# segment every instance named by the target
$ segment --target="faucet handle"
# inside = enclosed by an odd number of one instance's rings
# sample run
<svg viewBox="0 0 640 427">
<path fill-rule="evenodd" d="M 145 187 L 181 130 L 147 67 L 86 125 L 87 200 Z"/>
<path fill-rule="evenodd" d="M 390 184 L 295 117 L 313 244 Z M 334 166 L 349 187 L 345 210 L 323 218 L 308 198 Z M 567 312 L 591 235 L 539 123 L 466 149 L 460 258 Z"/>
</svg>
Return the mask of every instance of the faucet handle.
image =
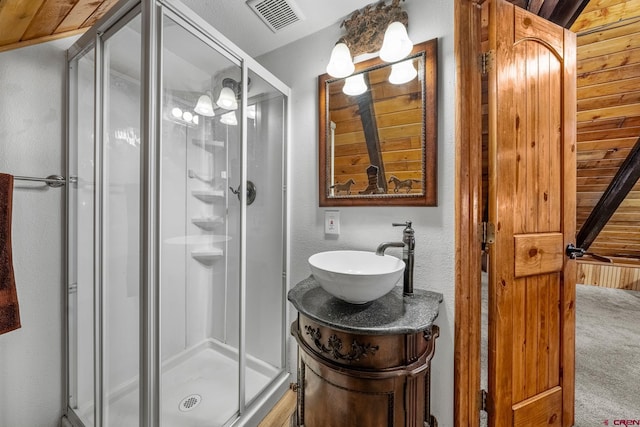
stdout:
<svg viewBox="0 0 640 427">
<path fill-rule="evenodd" d="M 412 222 L 413 221 L 409 220 L 404 223 L 392 223 L 392 226 L 402 226 L 407 228 L 411 228 L 412 226 Z"/>
</svg>

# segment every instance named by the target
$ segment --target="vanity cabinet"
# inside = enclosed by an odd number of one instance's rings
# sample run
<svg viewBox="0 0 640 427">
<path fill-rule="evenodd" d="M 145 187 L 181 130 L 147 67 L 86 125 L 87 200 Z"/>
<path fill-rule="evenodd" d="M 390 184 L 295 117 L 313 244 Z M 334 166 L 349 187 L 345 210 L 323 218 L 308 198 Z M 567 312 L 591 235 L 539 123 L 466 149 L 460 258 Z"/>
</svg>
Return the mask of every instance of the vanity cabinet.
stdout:
<svg viewBox="0 0 640 427">
<path fill-rule="evenodd" d="M 299 344 L 297 425 L 306 427 L 383 426 L 437 427 L 437 422 L 430 412 L 430 362 L 435 352 L 435 341 L 439 333 L 438 327 L 433 324 L 442 295 L 418 289 L 413 296 L 402 296 L 402 288 L 397 287 L 389 294 L 369 304 L 362 306 L 345 303 L 329 295 L 311 277 L 296 286 L 289 294 L 289 299 L 299 311 L 298 317 L 291 327 L 291 332 Z"/>
</svg>

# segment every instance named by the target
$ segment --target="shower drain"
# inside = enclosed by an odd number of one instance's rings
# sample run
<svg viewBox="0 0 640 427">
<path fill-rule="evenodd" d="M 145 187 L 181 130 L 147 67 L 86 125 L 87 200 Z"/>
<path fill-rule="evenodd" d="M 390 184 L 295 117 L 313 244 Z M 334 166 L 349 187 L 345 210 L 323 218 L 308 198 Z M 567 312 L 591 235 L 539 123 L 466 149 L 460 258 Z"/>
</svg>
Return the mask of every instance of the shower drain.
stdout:
<svg viewBox="0 0 640 427">
<path fill-rule="evenodd" d="M 203 398 L 199 395 L 197 394 L 193 394 L 186 397 L 180 402 L 179 407 L 180 411 L 185 412 L 191 411 L 192 410 L 196 408 L 200 403 L 202 399 Z"/>
</svg>

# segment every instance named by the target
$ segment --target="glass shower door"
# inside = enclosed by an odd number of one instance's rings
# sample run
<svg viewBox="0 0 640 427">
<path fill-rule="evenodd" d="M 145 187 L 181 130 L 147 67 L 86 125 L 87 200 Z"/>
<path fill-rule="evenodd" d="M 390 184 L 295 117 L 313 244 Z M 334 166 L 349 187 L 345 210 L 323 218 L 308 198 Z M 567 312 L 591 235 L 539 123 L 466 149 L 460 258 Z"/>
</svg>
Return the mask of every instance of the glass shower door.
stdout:
<svg viewBox="0 0 640 427">
<path fill-rule="evenodd" d="M 69 233 L 68 366 L 69 406 L 85 426 L 137 425 L 139 417 L 139 320 L 140 262 L 139 258 L 140 202 L 140 16 L 125 18 L 104 34 L 99 43 L 70 62 L 70 80 L 69 175 L 71 184 L 68 191 L 69 215 Z"/>
<path fill-rule="evenodd" d="M 252 70 L 248 70 L 250 85 L 248 96 L 246 133 L 247 139 L 247 178 L 255 187 L 255 195 L 246 208 L 246 325 L 245 329 L 246 353 L 246 402 L 250 402 L 280 373 L 285 369 L 285 308 L 283 304 L 286 299 L 284 278 L 282 273 L 285 269 L 285 157 L 285 124 L 286 100 L 283 94 Z"/>
<path fill-rule="evenodd" d="M 140 32 L 141 17 L 137 16 L 111 34 L 105 33 L 103 58 L 104 64 L 103 104 L 102 204 L 102 334 L 103 348 L 102 352 L 103 426 L 137 425 L 139 415 L 140 329 L 140 193 L 140 111 L 141 41 Z"/>
<path fill-rule="evenodd" d="M 67 189 L 68 211 L 68 238 L 69 244 L 68 269 L 68 329 L 67 333 L 68 375 L 68 393 L 69 405 L 86 424 L 93 424 L 94 392 L 94 287 L 93 251 L 94 245 L 94 211 L 95 193 L 94 170 L 94 77 L 95 49 L 90 49 L 69 64 L 70 85 L 69 108 L 69 117 L 72 124 L 69 128 L 68 175 L 74 179 Z"/>
<path fill-rule="evenodd" d="M 160 242 L 161 246 L 161 382 L 160 405 L 162 427 L 223 426 L 239 414 L 239 349 L 238 322 L 239 304 L 237 279 L 240 266 L 240 222 L 234 207 L 239 202 L 229 187 L 238 186 L 237 166 L 241 157 L 241 135 L 238 117 L 237 83 L 241 80 L 241 68 L 238 60 L 223 53 L 203 37 L 187 30 L 179 18 L 163 16 L 161 144 L 160 188 L 161 216 Z"/>
</svg>

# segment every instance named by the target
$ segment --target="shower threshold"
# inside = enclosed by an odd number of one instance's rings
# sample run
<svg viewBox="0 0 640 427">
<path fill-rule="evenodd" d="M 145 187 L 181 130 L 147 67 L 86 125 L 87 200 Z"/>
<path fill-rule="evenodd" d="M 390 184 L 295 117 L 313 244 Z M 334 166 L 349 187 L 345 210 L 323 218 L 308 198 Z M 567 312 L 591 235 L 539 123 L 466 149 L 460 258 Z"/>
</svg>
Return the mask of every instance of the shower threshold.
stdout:
<svg viewBox="0 0 640 427">
<path fill-rule="evenodd" d="M 234 419 L 238 412 L 238 363 L 237 350 L 216 340 L 208 339 L 163 362 L 161 386 L 161 418 L 163 427 L 213 427 L 224 426 Z M 130 426 L 137 425 L 139 416 L 139 390 L 136 378 L 119 387 L 110 394 L 104 409 L 107 426 Z M 246 384 L 245 390 L 247 403 L 256 396 L 282 371 L 254 357 L 247 355 Z M 86 427 L 93 427 L 93 404 L 83 410 L 77 408 L 76 412 Z"/>
</svg>

